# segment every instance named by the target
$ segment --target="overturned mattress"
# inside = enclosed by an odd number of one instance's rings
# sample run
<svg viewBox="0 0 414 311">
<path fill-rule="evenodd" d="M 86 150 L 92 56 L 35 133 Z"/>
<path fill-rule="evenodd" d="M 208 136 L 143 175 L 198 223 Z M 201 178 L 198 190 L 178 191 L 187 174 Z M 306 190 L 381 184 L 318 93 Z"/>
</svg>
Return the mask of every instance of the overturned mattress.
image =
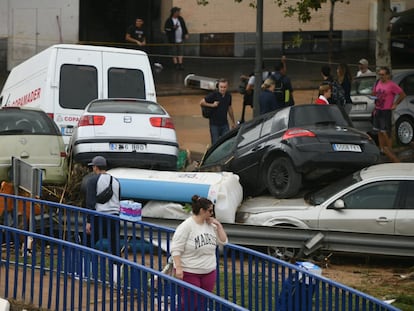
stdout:
<svg viewBox="0 0 414 311">
<path fill-rule="evenodd" d="M 107 171 L 108 173 L 117 178 L 121 185 L 121 198 L 124 199 L 186 203 L 190 203 L 192 196 L 196 194 L 200 196 L 209 198 L 215 205 L 216 218 L 225 223 L 234 223 L 236 210 L 241 203 L 243 198 L 243 192 L 237 175 L 229 172 L 183 172 L 161 171 L 127 168 L 116 168 Z M 151 215 L 155 217 L 165 218 L 165 210 L 160 204 L 159 216 Z M 145 215 L 145 205 L 142 213 Z"/>
</svg>

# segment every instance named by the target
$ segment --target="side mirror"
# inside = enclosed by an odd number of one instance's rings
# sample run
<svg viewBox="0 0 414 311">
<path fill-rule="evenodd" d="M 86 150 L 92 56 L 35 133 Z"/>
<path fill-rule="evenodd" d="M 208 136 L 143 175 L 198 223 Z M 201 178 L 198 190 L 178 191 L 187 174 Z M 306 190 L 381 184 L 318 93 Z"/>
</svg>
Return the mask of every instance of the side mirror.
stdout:
<svg viewBox="0 0 414 311">
<path fill-rule="evenodd" d="M 345 207 L 345 202 L 341 199 L 339 199 L 335 201 L 333 206 L 335 210 L 336 209 L 344 209 Z"/>
</svg>

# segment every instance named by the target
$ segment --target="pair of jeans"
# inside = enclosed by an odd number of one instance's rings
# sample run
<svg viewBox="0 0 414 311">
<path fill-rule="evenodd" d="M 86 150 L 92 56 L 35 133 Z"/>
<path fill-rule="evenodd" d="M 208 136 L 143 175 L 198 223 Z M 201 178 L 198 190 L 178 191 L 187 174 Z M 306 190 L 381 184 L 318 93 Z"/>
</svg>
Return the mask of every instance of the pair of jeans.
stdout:
<svg viewBox="0 0 414 311">
<path fill-rule="evenodd" d="M 222 136 L 228 132 L 229 132 L 230 129 L 228 124 L 222 125 L 216 125 L 210 124 L 210 132 L 212 145 Z"/>
</svg>

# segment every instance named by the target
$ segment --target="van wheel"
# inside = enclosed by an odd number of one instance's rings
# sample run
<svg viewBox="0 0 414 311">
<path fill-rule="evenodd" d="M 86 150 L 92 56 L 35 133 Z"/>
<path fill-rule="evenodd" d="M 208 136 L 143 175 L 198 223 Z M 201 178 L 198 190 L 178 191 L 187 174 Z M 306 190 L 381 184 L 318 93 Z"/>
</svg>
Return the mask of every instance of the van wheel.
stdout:
<svg viewBox="0 0 414 311">
<path fill-rule="evenodd" d="M 278 198 L 288 198 L 298 193 L 301 186 L 302 180 L 302 175 L 296 171 L 290 159 L 286 157 L 278 157 L 273 160 L 269 167 L 267 174 L 267 187 L 271 195 L 272 195 Z"/>
<path fill-rule="evenodd" d="M 399 118 L 396 124 L 396 138 L 398 143 L 402 145 L 408 145 L 412 142 L 414 135 L 414 123 L 412 119 L 406 116 Z"/>
</svg>

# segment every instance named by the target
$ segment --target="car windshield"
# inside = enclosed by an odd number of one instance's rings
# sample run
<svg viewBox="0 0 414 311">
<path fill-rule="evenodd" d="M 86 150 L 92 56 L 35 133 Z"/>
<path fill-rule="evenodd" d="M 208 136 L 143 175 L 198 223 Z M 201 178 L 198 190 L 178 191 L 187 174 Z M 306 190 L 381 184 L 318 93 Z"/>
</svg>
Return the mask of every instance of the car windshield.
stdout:
<svg viewBox="0 0 414 311">
<path fill-rule="evenodd" d="M 90 104 L 88 108 L 88 112 L 107 113 L 125 113 L 144 114 L 148 114 L 165 115 L 166 113 L 159 104 L 153 102 L 141 101 L 97 101 Z"/>
<path fill-rule="evenodd" d="M 352 96 L 361 95 L 371 95 L 373 87 L 376 81 L 376 76 L 364 76 L 366 77 L 357 78 L 352 81 L 351 87 L 351 91 L 350 95 Z"/>
<path fill-rule="evenodd" d="M 303 105 L 299 106 L 292 107 L 289 122 L 289 128 L 306 126 L 313 125 L 327 125 L 331 124 L 341 126 L 350 126 L 350 121 L 343 115 L 338 107 L 334 105 Z"/>
<path fill-rule="evenodd" d="M 42 135 L 58 135 L 57 129 L 51 119 L 44 113 L 40 111 L 9 108 L 5 109 L 0 109 L 0 135 L 17 135 L 21 134 Z"/>
<path fill-rule="evenodd" d="M 360 181 L 361 181 L 360 172 L 358 171 L 330 184 L 327 186 L 317 191 L 309 193 L 305 196 L 305 200 L 309 203 L 313 205 L 317 205 L 321 204 L 334 195 L 340 191 Z"/>
</svg>

